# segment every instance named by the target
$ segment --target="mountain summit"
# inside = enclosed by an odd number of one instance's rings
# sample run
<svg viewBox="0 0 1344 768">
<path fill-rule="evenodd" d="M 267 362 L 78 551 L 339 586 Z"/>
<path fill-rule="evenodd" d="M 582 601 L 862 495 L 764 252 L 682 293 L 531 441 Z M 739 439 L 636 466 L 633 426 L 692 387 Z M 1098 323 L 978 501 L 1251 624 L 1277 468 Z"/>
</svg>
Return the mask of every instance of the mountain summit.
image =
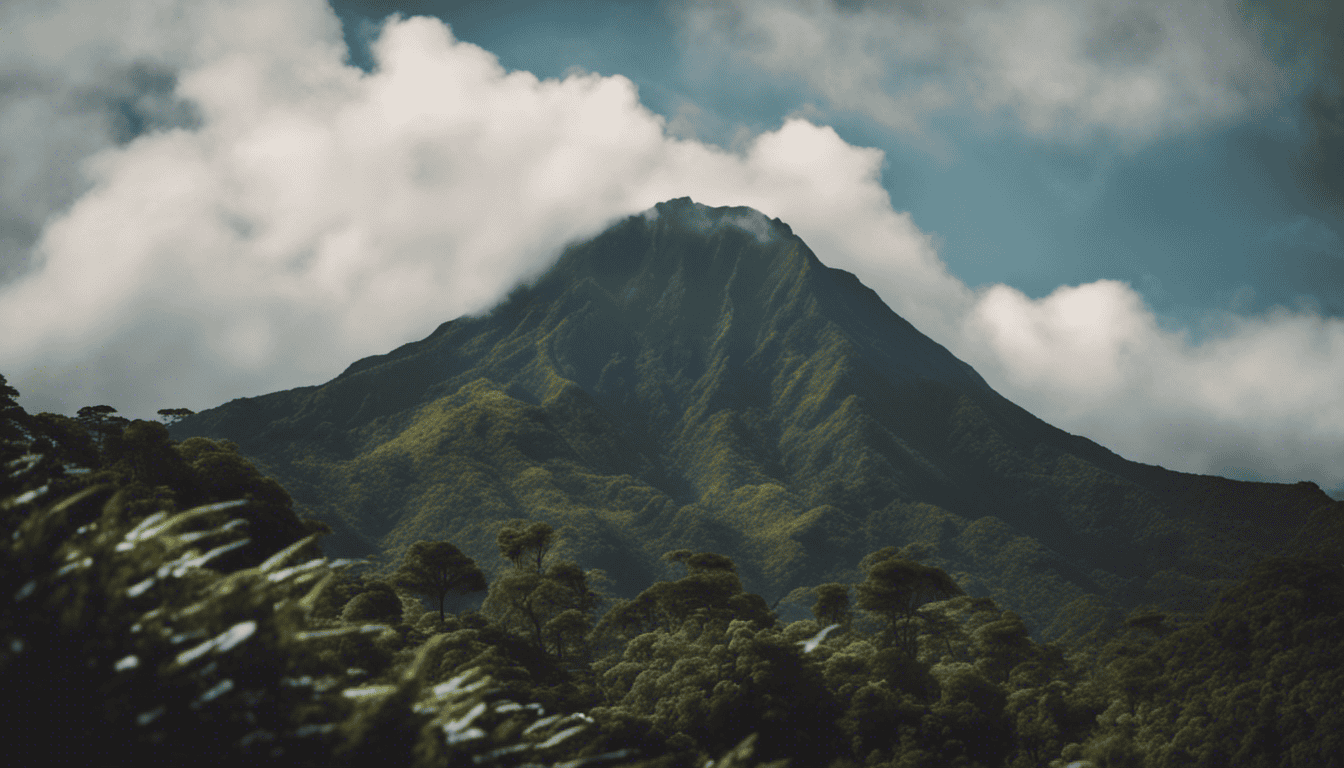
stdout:
<svg viewBox="0 0 1344 768">
<path fill-rule="evenodd" d="M 569 527 L 561 555 L 608 572 L 615 594 L 629 597 L 669 572 L 659 556 L 672 549 L 718 552 L 735 559 L 744 584 L 772 602 L 794 588 L 861 579 L 856 564 L 869 551 L 896 545 L 945 570 L 970 594 L 991 596 L 1046 638 L 1061 637 L 1140 605 L 1200 608 L 1254 560 L 1285 548 L 1312 526 L 1339 516 L 1339 505 L 1314 486 L 1240 482 L 1129 462 L 1096 444 L 1046 424 L 994 392 L 972 368 L 898 316 L 852 274 L 825 266 L 787 225 L 746 207 L 708 207 L 680 197 L 624 219 L 593 239 L 567 248 L 552 269 L 483 315 L 446 322 L 425 339 L 357 362 L 328 384 L 237 400 L 181 421 L 172 434 L 228 438 L 281 481 L 297 501 L 337 529 L 325 548 L 341 557 L 381 552 L 396 558 L 415 541 L 448 539 L 488 568 L 499 561 L 494 538 L 504 520 L 526 518 Z"/>
</svg>

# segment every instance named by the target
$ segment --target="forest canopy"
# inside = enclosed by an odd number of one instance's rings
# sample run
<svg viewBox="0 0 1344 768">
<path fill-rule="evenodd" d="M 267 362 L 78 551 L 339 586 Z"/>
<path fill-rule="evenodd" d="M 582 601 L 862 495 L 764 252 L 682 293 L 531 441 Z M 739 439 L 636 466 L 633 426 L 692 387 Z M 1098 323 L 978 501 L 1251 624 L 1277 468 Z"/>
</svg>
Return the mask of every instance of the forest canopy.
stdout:
<svg viewBox="0 0 1344 768">
<path fill-rule="evenodd" d="M 721 552 L 675 549 L 664 557 L 679 570 L 626 600 L 603 595 L 601 571 L 557 555 L 576 532 L 543 520 L 510 519 L 495 530 L 502 570 L 493 578 L 449 540 L 417 540 L 390 572 L 324 557 L 319 540 L 332 529 L 298 511 L 288 493 L 225 441 L 169 439 L 162 423 L 26 414 L 0 376 L 0 521 L 11 544 L 1 557 L 0 683 L 19 706 L 4 722 L 5 735 L 60 762 L 234 765 L 542 765 L 898 767 L 1341 766 L 1344 725 L 1337 697 L 1344 683 L 1344 570 L 1338 561 L 1304 558 L 1264 559 L 1200 613 L 1136 610 L 1112 633 L 1086 646 L 1035 642 L 1020 615 L 966 592 L 952 575 L 920 559 L 928 553 L 899 540 L 855 560 L 858 581 L 822 583 L 802 590 L 813 617 L 785 622 L 761 596 L 745 590 L 733 558 Z M 448 595 L 485 593 L 481 609 L 446 610 Z"/>
</svg>

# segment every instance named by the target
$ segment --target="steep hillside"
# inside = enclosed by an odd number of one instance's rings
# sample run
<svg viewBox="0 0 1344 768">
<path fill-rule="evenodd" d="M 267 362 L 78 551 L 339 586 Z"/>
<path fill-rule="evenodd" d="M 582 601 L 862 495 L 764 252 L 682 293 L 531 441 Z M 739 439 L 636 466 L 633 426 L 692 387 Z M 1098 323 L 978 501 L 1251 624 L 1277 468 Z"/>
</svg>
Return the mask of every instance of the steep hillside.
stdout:
<svg viewBox="0 0 1344 768">
<path fill-rule="evenodd" d="M 353 364 L 330 383 L 231 402 L 180 422 L 172 435 L 228 438 L 284 485 L 295 499 L 338 531 L 323 544 L 331 555 L 399 554 L 415 540 L 449 539 L 488 568 L 503 566 L 493 540 L 502 520 L 528 518 L 570 528 L 561 554 L 608 572 L 615 595 L 630 596 L 668 572 L 658 556 L 672 548 L 719 552 L 735 559 L 745 585 L 773 602 L 796 587 L 857 579 L 861 556 L 886 545 L 926 544 L 926 561 L 950 572 L 971 595 L 990 595 L 1046 639 L 1088 632 L 1142 603 L 1194 611 L 1266 554 L 1281 551 L 1310 521 L 1314 531 L 1338 524 L 1341 506 L 1312 484 L 1249 483 L 1180 473 L 1127 461 L 1090 441 L 1055 429 L 995 393 L 975 371 L 894 313 L 852 274 L 825 266 L 787 226 L 748 208 L 708 208 L 683 197 L 626 219 L 592 240 L 568 248 L 551 270 L 485 315 L 446 322 L 425 339 Z"/>
</svg>

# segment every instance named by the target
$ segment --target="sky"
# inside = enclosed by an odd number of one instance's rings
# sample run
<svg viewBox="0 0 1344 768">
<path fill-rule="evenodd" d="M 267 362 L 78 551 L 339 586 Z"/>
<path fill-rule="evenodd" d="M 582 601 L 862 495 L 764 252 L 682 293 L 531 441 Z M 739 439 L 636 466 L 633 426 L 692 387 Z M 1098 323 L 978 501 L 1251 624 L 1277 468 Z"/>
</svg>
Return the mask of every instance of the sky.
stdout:
<svg viewBox="0 0 1344 768">
<path fill-rule="evenodd" d="M 107 403 L 129 418 L 154 418 L 158 408 L 206 409 L 236 398 L 329 381 L 353 361 L 423 337 L 447 319 L 481 312 L 553 263 L 563 247 L 664 200 L 685 196 L 709 205 L 748 205 L 788 223 L 825 264 L 854 272 L 915 326 L 976 368 L 996 390 L 1041 418 L 1134 460 L 1184 471 L 1281 482 L 1308 480 L 1344 497 L 1344 4 L 1321 0 L 962 0 L 621 0 L 410 0 L 10 0 L 0 5 L 0 367 L 27 410 L 74 414 L 81 406 Z"/>
</svg>

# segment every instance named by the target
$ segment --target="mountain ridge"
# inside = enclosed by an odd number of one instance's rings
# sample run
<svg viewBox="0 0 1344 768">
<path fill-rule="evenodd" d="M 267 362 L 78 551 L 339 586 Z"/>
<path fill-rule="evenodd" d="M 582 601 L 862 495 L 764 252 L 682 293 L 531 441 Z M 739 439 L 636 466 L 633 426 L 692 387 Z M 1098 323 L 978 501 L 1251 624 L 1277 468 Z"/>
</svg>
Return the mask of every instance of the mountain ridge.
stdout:
<svg viewBox="0 0 1344 768">
<path fill-rule="evenodd" d="M 1255 560 L 1283 548 L 1313 520 L 1337 521 L 1339 505 L 1313 485 L 1251 483 L 1192 475 L 1130 462 L 1089 440 L 1054 428 L 998 394 L 970 367 L 894 313 L 853 274 L 825 266 L 787 224 L 745 207 L 710 208 L 681 197 L 620 221 L 590 240 L 567 247 L 552 268 L 484 314 L 444 322 L 424 339 L 357 361 L 327 384 L 237 400 L 181 421 L 172 434 L 230 438 L 338 532 L 328 543 L 344 557 L 378 551 L 394 557 L 419 538 L 447 538 L 483 563 L 493 562 L 493 525 L 510 518 L 542 519 L 573 531 L 566 555 L 612 573 L 614 592 L 628 597 L 665 571 L 657 556 L 682 546 L 723 553 L 738 561 L 744 584 L 773 598 L 799 586 L 852 577 L 859 558 L 880 546 L 919 543 L 972 594 L 986 594 L 1021 613 L 1035 631 L 1054 638 L 1146 603 L 1191 609 Z"/>
</svg>

